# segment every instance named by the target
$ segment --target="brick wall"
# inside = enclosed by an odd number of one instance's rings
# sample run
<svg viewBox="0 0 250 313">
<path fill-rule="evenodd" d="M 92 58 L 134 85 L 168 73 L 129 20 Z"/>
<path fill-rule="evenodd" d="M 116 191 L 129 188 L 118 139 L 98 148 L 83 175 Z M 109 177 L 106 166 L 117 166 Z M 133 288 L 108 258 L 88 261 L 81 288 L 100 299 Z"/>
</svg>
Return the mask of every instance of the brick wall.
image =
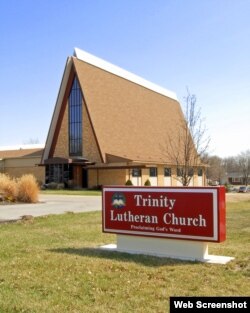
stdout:
<svg viewBox="0 0 250 313">
<path fill-rule="evenodd" d="M 37 180 L 38 181 L 44 183 L 45 181 L 45 168 L 42 166 L 38 166 L 36 165 L 40 163 L 40 158 L 34 158 L 18 158 L 6 159 L 4 163 L 4 165 L 0 170 L 4 173 L 10 175 L 11 177 L 15 177 L 18 178 L 26 174 L 31 174 L 35 176 Z"/>
<path fill-rule="evenodd" d="M 83 102 L 82 113 L 82 129 L 83 139 L 82 156 L 93 162 L 101 162 L 101 159 L 96 141 L 90 121 L 87 112 L 85 104 Z M 61 130 L 60 129 L 57 141 L 55 148 L 54 157 L 60 157 L 69 158 L 69 151 L 68 128 L 68 103 L 62 120 Z"/>
<path fill-rule="evenodd" d="M 88 183 L 90 188 L 96 187 L 98 185 L 125 185 L 126 179 L 127 170 L 125 169 L 92 169 L 88 171 L 89 175 L 88 176 Z"/>
</svg>

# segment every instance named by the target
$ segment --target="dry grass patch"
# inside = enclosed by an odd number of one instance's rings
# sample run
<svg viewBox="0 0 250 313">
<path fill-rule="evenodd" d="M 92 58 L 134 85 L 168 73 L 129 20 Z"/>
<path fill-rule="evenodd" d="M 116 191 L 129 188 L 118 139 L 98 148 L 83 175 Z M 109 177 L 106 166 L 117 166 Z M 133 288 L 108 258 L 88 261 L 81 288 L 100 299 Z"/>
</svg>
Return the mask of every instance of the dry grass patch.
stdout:
<svg viewBox="0 0 250 313">
<path fill-rule="evenodd" d="M 18 200 L 22 202 L 30 203 L 34 203 L 38 202 L 39 188 L 39 187 L 35 178 L 33 175 L 24 175 L 18 180 L 17 184 L 18 188 Z"/>
<path fill-rule="evenodd" d="M 7 175 L 3 174 L 0 174 L 0 195 L 2 195 L 4 201 L 14 202 L 16 201 L 30 203 L 34 203 L 38 202 L 39 191 L 39 187 L 36 180 L 34 176 L 30 174 L 24 175 L 20 178 L 18 179 L 12 178 Z"/>
<path fill-rule="evenodd" d="M 0 194 L 4 196 L 5 198 L 6 199 L 10 201 L 14 201 L 16 198 L 18 194 L 17 183 L 15 179 L 11 179 L 8 175 L 2 174 L 0 172 Z"/>
</svg>

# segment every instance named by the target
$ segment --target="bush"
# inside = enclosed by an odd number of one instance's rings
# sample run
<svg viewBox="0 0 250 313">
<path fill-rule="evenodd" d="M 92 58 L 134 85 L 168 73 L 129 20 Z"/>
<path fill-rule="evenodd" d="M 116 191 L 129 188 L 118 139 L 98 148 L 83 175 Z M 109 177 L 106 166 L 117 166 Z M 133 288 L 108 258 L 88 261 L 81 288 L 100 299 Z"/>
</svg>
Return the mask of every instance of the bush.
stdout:
<svg viewBox="0 0 250 313">
<path fill-rule="evenodd" d="M 59 190 L 64 189 L 65 186 L 64 183 L 58 183 L 57 186 L 58 191 Z"/>
<path fill-rule="evenodd" d="M 147 179 L 144 184 L 144 186 L 151 186 L 151 183 L 149 179 Z"/>
<path fill-rule="evenodd" d="M 18 200 L 22 202 L 30 203 L 34 203 L 38 202 L 39 188 L 39 187 L 36 180 L 34 176 L 30 174 L 26 174 L 28 175 L 23 175 L 18 181 L 17 183 L 18 187 Z"/>
<path fill-rule="evenodd" d="M 4 199 L 11 201 L 15 201 L 18 193 L 16 180 L 15 179 L 11 179 L 8 175 L 4 174 L 0 174 L 0 193 L 3 195 Z"/>
<path fill-rule="evenodd" d="M 129 186 L 133 186 L 133 184 L 131 180 L 129 179 L 128 179 L 125 184 L 125 185 Z"/>
<path fill-rule="evenodd" d="M 54 190 L 58 189 L 58 184 L 55 182 L 51 182 L 47 184 L 46 183 L 46 188 L 49 189 Z"/>
</svg>

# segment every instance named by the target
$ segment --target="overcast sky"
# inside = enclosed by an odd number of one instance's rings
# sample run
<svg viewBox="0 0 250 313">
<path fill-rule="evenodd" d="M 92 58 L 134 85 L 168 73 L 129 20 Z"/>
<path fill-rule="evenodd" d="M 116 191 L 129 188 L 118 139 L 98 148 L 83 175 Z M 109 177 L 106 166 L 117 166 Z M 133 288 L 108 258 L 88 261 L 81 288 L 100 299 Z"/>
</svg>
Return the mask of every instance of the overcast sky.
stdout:
<svg viewBox="0 0 250 313">
<path fill-rule="evenodd" d="M 250 0 L 69 0 L 0 0 L 0 146 L 23 144 L 34 140 L 40 143 L 45 143 L 67 56 L 73 54 L 74 46 L 82 49 L 159 85 L 175 92 L 183 106 L 187 86 L 191 93 L 195 94 L 207 127 L 207 134 L 211 137 L 210 154 L 223 157 L 236 155 L 250 148 L 250 4 Z"/>
</svg>

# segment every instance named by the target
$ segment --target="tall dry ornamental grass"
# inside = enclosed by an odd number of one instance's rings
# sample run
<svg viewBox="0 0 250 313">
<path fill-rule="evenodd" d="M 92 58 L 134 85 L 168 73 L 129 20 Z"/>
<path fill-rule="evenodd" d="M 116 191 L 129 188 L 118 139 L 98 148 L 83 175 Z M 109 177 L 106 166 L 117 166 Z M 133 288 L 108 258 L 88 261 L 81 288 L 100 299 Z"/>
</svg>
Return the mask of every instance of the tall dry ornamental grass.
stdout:
<svg viewBox="0 0 250 313">
<path fill-rule="evenodd" d="M 18 189 L 18 201 L 29 203 L 34 203 L 38 202 L 39 187 L 36 180 L 34 176 L 30 174 L 25 174 L 27 175 L 24 175 L 19 179 L 17 183 Z"/>
<path fill-rule="evenodd" d="M 39 187 L 36 180 L 34 176 L 30 174 L 23 175 L 22 177 L 18 179 L 12 178 L 5 174 L 0 174 L 0 194 L 2 194 L 6 200 L 11 201 L 17 201 L 29 203 L 34 203 L 38 202 L 39 188 Z"/>
<path fill-rule="evenodd" d="M 11 179 L 8 175 L 2 174 L 0 172 L 0 193 L 7 199 L 11 201 L 15 201 L 17 197 L 18 193 L 18 189 L 16 180 L 15 179 Z"/>
</svg>

